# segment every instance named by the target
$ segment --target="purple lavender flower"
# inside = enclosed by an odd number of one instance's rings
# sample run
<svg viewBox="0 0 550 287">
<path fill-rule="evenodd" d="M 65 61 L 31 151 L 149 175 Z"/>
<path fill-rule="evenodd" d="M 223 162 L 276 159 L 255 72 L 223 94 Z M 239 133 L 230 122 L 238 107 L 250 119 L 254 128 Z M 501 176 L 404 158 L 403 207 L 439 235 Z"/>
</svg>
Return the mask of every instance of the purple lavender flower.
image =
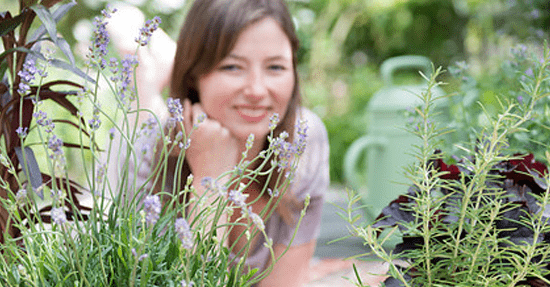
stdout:
<svg viewBox="0 0 550 287">
<path fill-rule="evenodd" d="M 63 145 L 63 141 L 55 135 L 53 135 L 49 138 L 48 143 L 48 147 L 54 154 L 59 155 L 63 154 L 63 152 L 61 148 Z"/>
<path fill-rule="evenodd" d="M 533 19 L 539 19 L 541 17 L 541 13 L 540 10 L 536 9 L 533 9 L 530 13 L 530 17 Z"/>
<path fill-rule="evenodd" d="M 210 177 L 206 176 L 208 177 L 203 177 L 201 180 L 201 185 L 207 190 L 212 190 L 216 184 L 214 179 L 211 177 Z"/>
<path fill-rule="evenodd" d="M 139 136 L 141 137 L 150 138 L 156 135 L 158 135 L 157 123 L 154 117 L 151 116 L 142 124 L 139 132 Z"/>
<path fill-rule="evenodd" d="M 283 131 L 277 138 L 270 140 L 270 147 L 278 157 L 278 167 L 280 171 L 289 167 L 292 160 L 294 156 L 298 156 L 302 155 L 305 150 L 306 145 L 307 131 L 307 120 L 300 120 L 296 126 L 296 137 L 292 144 L 285 140 L 290 136 L 287 132 Z"/>
<path fill-rule="evenodd" d="M 268 194 L 272 197 L 278 197 L 279 195 L 279 191 L 276 187 L 275 191 L 274 191 L 270 188 L 267 189 Z"/>
<path fill-rule="evenodd" d="M 145 198 L 145 199 L 143 203 L 143 209 L 145 212 L 145 220 L 148 226 L 154 225 L 157 221 L 158 221 L 161 210 L 161 205 L 160 200 L 158 195 L 150 195 Z"/>
<path fill-rule="evenodd" d="M 270 130 L 274 130 L 279 122 L 279 117 L 278 113 L 274 113 L 270 118 L 269 128 Z"/>
<path fill-rule="evenodd" d="M 216 180 L 210 177 L 203 177 L 201 180 L 201 185 L 208 191 L 218 192 L 218 195 L 223 196 L 226 194 L 226 190 L 228 190 L 224 187 L 220 186 Z"/>
<path fill-rule="evenodd" d="M 282 132 L 280 136 L 276 138 L 270 143 L 271 147 L 274 151 L 274 152 L 278 157 L 278 163 L 279 171 L 286 168 L 290 166 L 290 162 L 292 158 L 295 153 L 295 150 L 292 144 L 284 140 L 288 137 L 288 133 Z"/>
<path fill-rule="evenodd" d="M 250 211 L 248 214 L 254 224 L 258 229 L 263 231 L 265 228 L 264 222 L 263 221 L 261 217 L 257 214 Z"/>
<path fill-rule="evenodd" d="M 92 131 L 98 130 L 101 124 L 101 120 L 99 118 L 99 114 L 95 114 L 94 112 L 93 118 L 90 120 L 88 122 Z"/>
<path fill-rule="evenodd" d="M 517 95 L 517 99 L 520 104 L 523 104 L 524 99 L 523 96 L 519 95 L 518 97 Z"/>
<path fill-rule="evenodd" d="M 246 150 L 250 150 L 252 148 L 255 138 L 254 134 L 250 134 L 247 139 L 245 146 Z"/>
<path fill-rule="evenodd" d="M 126 106 L 128 106 L 130 102 L 134 100 L 134 88 L 132 87 L 133 69 L 139 64 L 137 57 L 133 55 L 126 55 L 121 62 L 122 68 L 121 72 L 119 76 L 120 83 L 119 84 L 119 93 L 122 103 Z"/>
<path fill-rule="evenodd" d="M 18 93 L 23 95 L 30 91 L 30 86 L 27 84 L 23 82 L 20 82 L 18 88 Z"/>
<path fill-rule="evenodd" d="M 31 82 L 35 79 L 35 76 L 34 76 L 37 72 L 37 68 L 36 68 L 34 60 L 30 59 L 29 59 L 24 62 L 22 70 L 18 71 L 18 76 L 20 76 L 21 80 L 18 87 L 18 93 L 21 94 L 26 94 L 29 90 L 30 92 L 30 86 Z"/>
<path fill-rule="evenodd" d="M 55 125 L 51 119 L 49 119 L 46 112 L 40 110 L 32 114 L 35 119 L 37 124 L 40 126 L 44 127 L 46 132 L 49 133 L 51 133 L 55 127 Z"/>
<path fill-rule="evenodd" d="M 181 287 L 193 287 L 195 285 L 193 281 L 188 282 L 185 280 L 181 280 L 180 283 Z"/>
<path fill-rule="evenodd" d="M 307 124 L 307 120 L 300 120 L 298 124 L 296 126 L 297 130 L 296 132 L 297 136 L 295 140 L 294 141 L 294 146 L 295 152 L 298 156 L 302 155 L 305 149 L 306 145 L 307 131 L 308 127 Z"/>
<path fill-rule="evenodd" d="M 96 176 L 95 180 L 97 185 L 101 185 L 102 184 L 106 174 L 107 168 L 106 164 L 99 164 L 96 170 Z"/>
<path fill-rule="evenodd" d="M 183 248 L 188 249 L 186 250 L 191 250 L 193 247 L 194 240 L 193 239 L 193 234 L 190 229 L 190 227 L 187 221 L 183 218 L 177 218 L 175 222 L 175 231 L 178 237 L 182 243 Z"/>
<path fill-rule="evenodd" d="M 103 9 L 101 12 L 104 18 L 111 18 L 112 14 L 116 12 L 118 10 L 115 8 L 110 7 L 112 6 L 107 5 L 106 9 Z"/>
<path fill-rule="evenodd" d="M 239 190 L 231 190 L 229 193 L 229 198 L 227 198 L 237 206 L 240 207 L 245 207 L 246 203 L 246 199 L 248 196 L 248 195 L 243 193 Z"/>
<path fill-rule="evenodd" d="M 169 97 L 167 101 L 168 110 L 171 115 L 171 116 L 168 120 L 167 124 L 169 128 L 174 128 L 177 122 L 182 122 L 183 120 L 183 108 L 180 102 L 180 99 L 173 98 Z"/>
<path fill-rule="evenodd" d="M 156 29 L 158 29 L 160 22 L 161 24 L 161 19 L 157 16 L 152 19 L 153 20 L 148 20 L 145 22 L 144 27 L 140 28 L 140 32 L 139 36 L 135 38 L 136 42 L 143 46 L 147 45 L 148 41 L 149 41 L 152 34 Z"/>
<path fill-rule="evenodd" d="M 27 59 L 23 65 L 23 69 L 18 72 L 18 74 L 21 78 L 21 80 L 27 83 L 28 83 L 32 82 L 35 78 L 34 74 L 35 75 L 37 71 L 34 60 L 30 59 Z"/>
<path fill-rule="evenodd" d="M 118 75 L 119 69 L 119 63 L 117 58 L 111 57 L 109 60 L 108 67 L 109 65 L 110 70 L 113 75 L 110 78 L 114 83 L 118 82 L 120 80 Z"/>
<path fill-rule="evenodd" d="M 16 129 L 16 132 L 20 138 L 25 138 L 27 135 L 28 128 L 26 127 L 22 128 L 24 127 L 21 127 L 21 126 Z"/>
<path fill-rule="evenodd" d="M 104 57 L 108 54 L 108 49 L 107 47 L 110 41 L 109 35 L 106 29 L 106 23 L 103 18 L 95 17 L 93 24 L 95 27 L 94 33 L 93 42 L 91 49 L 90 59 L 95 63 L 99 64 L 99 66 L 102 70 L 105 66 L 105 62 Z"/>
<path fill-rule="evenodd" d="M 91 63 L 97 64 L 101 69 L 105 68 L 106 62 L 104 58 L 108 54 L 108 49 L 107 47 L 110 41 L 109 35 L 106 29 L 107 24 L 106 19 L 111 17 L 112 13 L 116 12 L 116 9 L 111 9 L 108 7 L 101 11 L 103 17 L 95 17 L 93 24 L 95 27 L 93 34 L 93 41 L 89 56 Z"/>
<path fill-rule="evenodd" d="M 185 146 L 184 144 L 183 149 L 187 150 L 190 146 L 191 142 L 191 140 L 189 137 L 186 141 Z"/>
<path fill-rule="evenodd" d="M 51 209 L 51 218 L 54 224 L 58 225 L 62 225 L 67 222 L 66 215 L 62 207 L 55 207 Z"/>
</svg>

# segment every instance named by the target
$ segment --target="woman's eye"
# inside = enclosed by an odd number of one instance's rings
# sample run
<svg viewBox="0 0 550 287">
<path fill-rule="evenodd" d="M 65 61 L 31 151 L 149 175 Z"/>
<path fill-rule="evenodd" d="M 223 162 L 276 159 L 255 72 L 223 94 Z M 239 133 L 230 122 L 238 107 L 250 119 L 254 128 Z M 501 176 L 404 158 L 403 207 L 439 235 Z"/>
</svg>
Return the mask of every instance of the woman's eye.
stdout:
<svg viewBox="0 0 550 287">
<path fill-rule="evenodd" d="M 285 70 L 286 68 L 285 66 L 281 65 L 271 65 L 268 67 L 270 70 L 274 70 L 278 71 L 281 70 Z"/>
<path fill-rule="evenodd" d="M 226 65 L 222 65 L 220 68 L 220 70 L 227 71 L 235 71 L 241 68 L 237 65 L 232 64 L 228 64 Z"/>
</svg>

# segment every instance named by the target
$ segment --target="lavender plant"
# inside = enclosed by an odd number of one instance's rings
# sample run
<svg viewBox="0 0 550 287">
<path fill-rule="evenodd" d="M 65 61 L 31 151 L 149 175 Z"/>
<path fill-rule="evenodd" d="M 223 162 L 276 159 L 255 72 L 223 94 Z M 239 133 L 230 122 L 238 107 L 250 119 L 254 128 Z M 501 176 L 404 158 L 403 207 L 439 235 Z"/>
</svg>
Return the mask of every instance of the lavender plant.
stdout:
<svg viewBox="0 0 550 287">
<path fill-rule="evenodd" d="M 544 104 L 550 94 L 549 77 L 550 50 L 545 46 L 544 54 L 531 60 L 532 78 L 521 81 L 520 100 L 501 102 L 501 112 L 495 117 L 490 117 L 489 124 L 476 132 L 476 141 L 472 144 L 457 145 L 466 155 L 453 164 L 446 163 L 444 154 L 439 151 L 438 137 L 447 131 L 438 127 L 430 118 L 434 100 L 430 88 L 441 83 L 436 80 L 442 69 L 437 69 L 429 79 L 429 89 L 420 96 L 424 104 L 416 109 L 421 124 L 412 131 L 420 137 L 421 143 L 416 154 L 418 163 L 408 168 L 407 172 L 412 184 L 408 192 L 389 204 L 382 212 L 376 222 L 366 227 L 352 226 L 353 234 L 364 239 L 377 257 L 389 263 L 389 276 L 384 286 L 550 286 L 549 251 L 550 227 L 547 210 L 550 205 L 549 174 L 546 166 L 531 154 L 519 153 L 509 143 L 516 132 L 528 132 L 529 121 L 536 119 L 540 104 Z M 382 231 L 388 229 L 393 234 L 399 234 L 403 240 L 392 251 L 382 247 L 389 236 L 379 237 Z M 350 209 L 347 214 L 351 224 L 355 220 Z M 356 201 L 357 197 L 350 193 L 350 202 Z M 546 162 L 550 157 L 550 153 L 546 152 Z M 362 286 L 359 273 L 358 284 Z"/>
<path fill-rule="evenodd" d="M 107 8 L 95 20 L 94 41 L 88 52 L 83 83 L 70 85 L 78 88 L 76 92 L 62 93 L 49 89 L 61 81 L 43 82 L 53 65 L 40 57 L 22 62 L 20 72 L 11 72 L 13 82 L 3 85 L 14 97 L 2 111 L 2 139 L 0 154 L 3 175 L 0 179 L 4 223 L 1 227 L 3 242 L 0 246 L 0 286 L 250 286 L 267 276 L 271 267 L 260 273 L 246 268 L 245 259 L 250 251 L 250 243 L 239 251 L 227 245 L 229 233 L 237 226 L 245 227 L 240 237 L 264 236 L 275 263 L 272 243 L 265 233 L 263 220 L 268 217 L 289 187 L 305 144 L 305 122 L 298 125 L 299 135 L 293 144 L 286 141 L 288 134 L 274 135 L 273 131 L 279 119 L 275 114 L 270 125 L 269 148 L 252 160 L 245 160 L 255 137 L 250 137 L 241 160 L 235 167 L 217 178 L 180 178 L 182 163 L 190 143 L 185 132 L 173 134 L 176 124 L 182 126 L 182 107 L 178 100 L 171 100 L 167 103 L 171 117 L 166 124 L 168 131 L 161 128 L 165 124 L 150 111 L 140 108 L 138 92 L 132 84 L 135 80 L 134 69 L 139 63 L 134 55 L 108 59 L 109 36 L 105 28 L 114 10 Z M 273 192 L 266 183 L 260 193 L 270 195 L 266 210 L 254 214 L 242 191 L 261 177 L 270 182 L 275 174 L 277 190 Z M 64 119 L 54 119 L 42 107 L 45 99 L 53 99 L 74 115 L 74 123 Z M 8 11 L 2 15 L 9 23 L 20 21 L 37 10 L 46 15 L 52 1 L 43 1 L 30 8 L 24 5 L 21 15 L 12 19 Z M 159 17 L 147 22 L 136 38 L 136 49 L 147 44 L 149 38 L 160 23 Z M 185 182 L 181 190 L 166 180 L 167 154 L 179 154 L 173 182 Z M 136 177 L 145 159 L 155 154 L 158 148 L 161 155 L 152 165 L 153 172 L 142 182 Z M 55 124 L 68 122 L 76 130 L 69 139 L 63 139 L 56 134 Z M 76 149 L 84 164 L 72 164 L 66 158 L 67 146 Z M 16 47 L 2 54 L 3 59 L 11 59 L 8 54 L 23 52 L 39 56 L 27 48 Z M 241 217 L 234 223 L 220 224 L 222 216 L 230 216 L 237 212 Z M 149 113 L 150 118 L 142 124 L 138 124 L 137 113 Z M 157 139 L 159 145 L 146 145 L 143 140 Z M 198 183 L 208 191 L 200 194 L 194 189 Z M 10 126 L 6 120 L 9 116 L 18 121 Z M 122 162 L 120 166 L 109 166 L 110 160 Z M 102 103 L 111 103 L 114 109 L 104 109 Z M 65 95 L 75 95 L 75 102 L 65 99 Z M 34 67 L 43 63 L 46 69 L 40 71 Z M 152 193 L 155 186 L 161 186 L 161 192 Z M 107 175 L 117 172 L 116 181 Z M 173 186 L 172 190 L 166 192 L 164 186 Z M 11 30 L 1 35 L 14 36 Z M 45 154 L 43 159 L 34 154 Z M 101 94 L 102 89 L 110 92 Z"/>
</svg>

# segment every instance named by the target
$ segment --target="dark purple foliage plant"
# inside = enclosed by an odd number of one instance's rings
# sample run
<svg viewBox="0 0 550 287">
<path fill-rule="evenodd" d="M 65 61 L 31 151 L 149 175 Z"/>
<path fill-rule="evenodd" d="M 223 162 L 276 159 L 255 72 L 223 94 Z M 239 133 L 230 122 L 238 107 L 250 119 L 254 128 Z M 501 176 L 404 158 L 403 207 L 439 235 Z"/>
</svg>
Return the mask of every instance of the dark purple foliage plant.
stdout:
<svg viewBox="0 0 550 287">
<path fill-rule="evenodd" d="M 451 131 L 438 127 L 430 118 L 434 100 L 430 88 L 440 84 L 436 79 L 442 69 L 435 70 L 431 77 L 426 77 L 430 87 L 420 96 L 424 103 L 415 110 L 420 120 L 418 126 L 411 131 L 422 139 L 416 153 L 417 163 L 407 168 L 406 172 L 412 184 L 407 193 L 400 196 L 385 207 L 375 222 L 367 227 L 352 226 L 352 234 L 363 238 L 375 256 L 389 263 L 389 276 L 385 281 L 385 286 L 550 286 L 550 197 L 548 168 L 531 154 L 518 153 L 511 149 L 508 140 L 514 133 L 523 131 L 535 114 L 539 105 L 547 103 L 550 92 L 549 79 L 550 51 L 546 46 L 542 55 L 535 56 L 532 62 L 532 77 L 522 79 L 521 101 L 502 102 L 500 114 L 490 118 L 489 125 L 476 132 L 477 138 L 473 144 L 456 145 L 467 155 L 451 163 L 439 146 L 439 136 Z M 391 250 L 382 247 L 388 238 L 388 233 L 400 236 L 402 241 Z M 546 151 L 546 163 L 550 158 L 550 153 Z M 354 219 L 349 211 L 349 217 L 351 224 Z"/>
<path fill-rule="evenodd" d="M 64 147 L 78 147 L 73 144 L 64 142 L 52 133 L 56 123 L 67 124 L 86 134 L 79 126 L 78 108 L 68 99 L 82 91 L 82 85 L 66 80 L 49 80 L 47 71 L 49 67 L 59 68 L 91 81 L 84 73 L 75 67 L 75 61 L 69 45 L 57 32 L 56 23 L 77 3 L 73 1 L 63 4 L 61 0 L 26 1 L 21 0 L 19 14 L 13 15 L 8 11 L 0 12 L 0 33 L 4 50 L 0 54 L 0 145 L 2 149 L 0 171 L 0 243 L 4 242 L 5 236 L 16 237 L 20 235 L 20 227 L 14 225 L 10 213 L 5 207 L 7 202 L 28 197 L 43 198 L 44 188 L 66 190 L 76 194 L 81 192 L 79 186 L 73 182 L 62 178 L 51 172 L 40 171 L 33 147 L 22 145 L 29 133 L 37 131 L 33 126 L 43 126 L 48 136 L 46 143 L 51 152 L 51 157 L 61 162 Z M 56 119 L 34 108 L 44 102 L 52 102 L 62 110 L 66 110 L 73 118 Z M 45 49 L 41 49 L 43 42 L 51 42 L 56 49 L 64 54 L 65 59 L 53 59 Z M 70 215 L 73 208 L 82 208 L 77 200 L 72 204 L 65 203 Z M 50 215 L 44 215 L 42 219 L 47 222 L 51 221 Z M 19 204 L 21 211 L 29 207 L 24 204 Z M 49 211 L 52 206 L 45 206 L 41 211 Z M 28 216 L 29 212 L 21 212 L 22 216 Z M 29 216 L 30 221 L 35 220 Z"/>
</svg>

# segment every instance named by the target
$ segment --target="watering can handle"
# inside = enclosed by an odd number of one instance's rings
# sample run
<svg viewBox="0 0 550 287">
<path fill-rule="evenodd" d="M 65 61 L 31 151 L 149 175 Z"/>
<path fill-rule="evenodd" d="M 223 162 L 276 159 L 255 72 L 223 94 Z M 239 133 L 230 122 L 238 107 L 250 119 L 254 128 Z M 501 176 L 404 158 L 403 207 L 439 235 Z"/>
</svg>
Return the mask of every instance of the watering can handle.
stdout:
<svg viewBox="0 0 550 287">
<path fill-rule="evenodd" d="M 388 59 L 383 62 L 380 68 L 382 78 L 386 86 L 390 86 L 393 85 L 393 74 L 396 70 L 403 69 L 414 68 L 418 68 L 427 76 L 431 75 L 432 67 L 431 61 L 427 58 L 423 56 L 413 55 L 406 55 L 404 56 L 393 57 Z"/>
<path fill-rule="evenodd" d="M 351 185 L 354 189 L 358 190 L 361 185 L 360 179 L 358 173 L 357 175 L 356 167 L 361 154 L 370 147 L 374 147 L 383 148 L 387 145 L 387 140 L 383 137 L 374 137 L 369 135 L 365 135 L 358 139 L 353 142 L 346 152 L 344 158 L 343 170 L 344 180 Z"/>
</svg>

